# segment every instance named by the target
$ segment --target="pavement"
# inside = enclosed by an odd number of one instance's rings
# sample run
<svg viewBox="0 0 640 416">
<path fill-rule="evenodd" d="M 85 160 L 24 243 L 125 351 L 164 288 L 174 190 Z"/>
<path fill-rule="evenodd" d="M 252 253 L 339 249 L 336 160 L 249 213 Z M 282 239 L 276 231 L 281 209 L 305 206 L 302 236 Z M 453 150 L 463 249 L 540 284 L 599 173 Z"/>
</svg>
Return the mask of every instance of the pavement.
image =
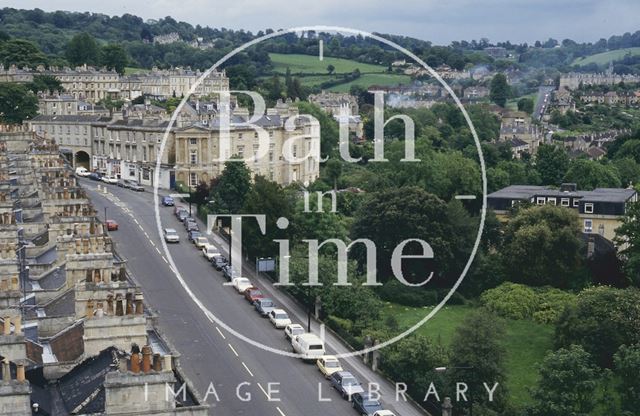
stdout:
<svg viewBox="0 0 640 416">
<path fill-rule="evenodd" d="M 143 290 L 146 303 L 159 314 L 158 324 L 161 331 L 181 354 L 180 360 L 183 370 L 195 388 L 211 407 L 210 415 L 268 415 L 283 416 L 356 415 L 350 403 L 344 400 L 321 375 L 314 364 L 307 364 L 298 359 L 269 352 L 248 343 L 226 331 L 203 313 L 194 298 L 229 326 L 264 345 L 291 352 L 291 347 L 282 330 L 276 329 L 231 287 L 222 285 L 227 281 L 202 255 L 188 239 L 183 226 L 173 215 L 173 207 L 160 207 L 162 226 L 178 229 L 181 243 L 169 245 L 171 255 L 191 293 L 184 288 L 172 270 L 162 248 L 161 238 L 158 234 L 154 215 L 155 203 L 152 192 L 136 192 L 107 184 L 108 193 L 97 192 L 98 182 L 83 179 L 79 181 L 87 191 L 101 219 L 106 208 L 108 218 L 118 221 L 119 230 L 110 233 L 119 254 L 127 260 L 127 266 Z M 396 386 L 364 364 L 361 357 L 341 358 L 343 369 L 353 372 L 366 389 L 368 383 L 379 384 L 384 408 L 394 411 L 397 416 L 427 415 L 421 407 L 396 395 Z M 256 275 L 249 261 L 244 261 L 243 275 L 248 277 L 281 307 L 287 311 L 292 320 L 306 327 L 307 319 L 306 309 L 281 290 L 277 289 L 267 277 Z M 323 331 L 327 354 L 347 353 L 351 350 L 330 331 Z M 208 235 L 209 239 L 227 256 L 228 243 L 217 235 Z M 321 334 L 320 324 L 313 319 L 312 332 Z M 206 226 L 200 222 L 201 231 Z"/>
</svg>

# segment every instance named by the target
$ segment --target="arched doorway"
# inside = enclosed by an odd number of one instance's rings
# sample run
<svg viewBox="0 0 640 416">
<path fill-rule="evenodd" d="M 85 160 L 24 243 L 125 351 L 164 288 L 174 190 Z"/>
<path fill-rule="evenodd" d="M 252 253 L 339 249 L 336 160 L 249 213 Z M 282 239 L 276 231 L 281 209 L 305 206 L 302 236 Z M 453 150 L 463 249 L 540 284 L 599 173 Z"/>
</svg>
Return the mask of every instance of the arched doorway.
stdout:
<svg viewBox="0 0 640 416">
<path fill-rule="evenodd" d="M 75 153 L 74 162 L 74 166 L 75 168 L 80 167 L 84 167 L 88 170 L 90 170 L 90 157 L 88 153 L 84 151 L 79 151 Z"/>
</svg>

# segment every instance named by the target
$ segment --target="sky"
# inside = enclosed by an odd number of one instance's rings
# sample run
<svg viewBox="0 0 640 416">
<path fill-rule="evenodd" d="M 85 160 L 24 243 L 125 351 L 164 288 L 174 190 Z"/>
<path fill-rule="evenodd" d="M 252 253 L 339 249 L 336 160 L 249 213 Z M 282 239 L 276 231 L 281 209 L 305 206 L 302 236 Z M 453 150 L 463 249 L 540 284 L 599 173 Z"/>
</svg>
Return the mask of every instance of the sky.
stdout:
<svg viewBox="0 0 640 416">
<path fill-rule="evenodd" d="M 531 42 L 553 38 L 560 40 L 568 38 L 578 41 L 596 41 L 601 38 L 640 30 L 640 0 L 401 0 L 223 0 L 108 0 L 104 1 L 80 0 L 0 0 L 0 6 L 26 9 L 39 8 L 46 11 L 60 10 L 103 13 L 110 15 L 134 14 L 145 19 L 156 19 L 167 16 L 196 25 L 250 30 L 254 32 L 268 28 L 276 29 L 310 25 L 326 25 L 348 27 L 366 31 L 410 36 L 440 44 L 448 44 L 452 41 L 487 38 L 492 42 L 509 40 L 513 43 Z"/>
</svg>

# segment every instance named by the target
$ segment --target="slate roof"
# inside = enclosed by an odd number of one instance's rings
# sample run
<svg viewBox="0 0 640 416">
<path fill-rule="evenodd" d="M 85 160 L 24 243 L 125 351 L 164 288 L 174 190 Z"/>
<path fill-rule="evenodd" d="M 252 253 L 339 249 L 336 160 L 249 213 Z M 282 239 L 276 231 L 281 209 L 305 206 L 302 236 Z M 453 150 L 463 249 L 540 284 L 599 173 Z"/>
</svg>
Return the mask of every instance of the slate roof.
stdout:
<svg viewBox="0 0 640 416">
<path fill-rule="evenodd" d="M 592 191 L 584 191 L 566 192 L 546 186 L 520 185 L 512 185 L 487 195 L 488 198 L 499 199 L 522 200 L 528 200 L 537 195 L 565 197 L 580 197 L 582 201 L 593 202 L 626 202 L 636 194 L 635 189 L 615 188 L 597 188 Z"/>
</svg>

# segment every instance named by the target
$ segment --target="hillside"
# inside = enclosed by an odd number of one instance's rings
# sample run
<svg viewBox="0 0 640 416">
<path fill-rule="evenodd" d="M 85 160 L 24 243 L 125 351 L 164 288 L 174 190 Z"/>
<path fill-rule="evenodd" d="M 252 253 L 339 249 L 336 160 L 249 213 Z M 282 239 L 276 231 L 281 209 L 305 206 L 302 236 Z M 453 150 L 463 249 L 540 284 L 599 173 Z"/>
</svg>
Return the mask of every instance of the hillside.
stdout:
<svg viewBox="0 0 640 416">
<path fill-rule="evenodd" d="M 632 47 L 630 48 L 626 48 L 609 51 L 595 54 L 588 56 L 575 59 L 572 63 L 572 65 L 576 65 L 583 66 L 588 65 L 594 63 L 600 66 L 609 64 L 609 62 L 616 61 L 620 60 L 628 54 L 633 55 L 640 55 L 640 47 Z"/>
</svg>

